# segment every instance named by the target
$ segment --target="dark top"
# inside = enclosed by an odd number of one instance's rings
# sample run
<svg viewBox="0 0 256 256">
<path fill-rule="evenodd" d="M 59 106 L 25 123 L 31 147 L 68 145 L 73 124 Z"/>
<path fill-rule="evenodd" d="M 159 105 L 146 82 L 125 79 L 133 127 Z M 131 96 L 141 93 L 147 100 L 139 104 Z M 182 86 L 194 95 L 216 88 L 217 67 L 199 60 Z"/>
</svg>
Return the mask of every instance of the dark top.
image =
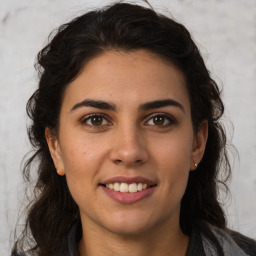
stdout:
<svg viewBox="0 0 256 256">
<path fill-rule="evenodd" d="M 256 241 L 241 234 L 237 232 L 229 230 L 229 235 L 242 250 L 249 256 L 256 256 Z M 203 245 L 202 237 L 199 230 L 195 228 L 194 228 L 190 238 L 186 256 L 213 256 L 211 255 L 206 255 Z"/>
<path fill-rule="evenodd" d="M 197 228 L 194 228 L 190 237 L 190 238 L 187 251 L 186 256 L 213 256 L 208 254 L 206 254 L 204 248 L 203 243 L 202 236 L 200 232 Z M 256 241 L 241 234 L 230 230 L 228 233 L 228 235 L 248 256 L 256 256 Z M 70 232 L 67 245 L 67 254 L 63 256 L 79 256 L 79 254 L 77 250 L 77 243 L 75 238 L 76 236 L 76 230 L 72 229 L 74 230 Z"/>
<path fill-rule="evenodd" d="M 231 229 L 228 233 L 216 228 L 212 228 L 215 230 L 215 234 L 222 236 L 223 234 L 222 239 L 224 236 L 224 244 L 227 240 L 226 246 L 231 244 L 235 245 L 236 249 L 235 255 L 238 256 L 242 255 L 249 256 L 256 256 L 256 241 L 245 236 L 237 232 L 231 231 Z M 194 228 L 191 234 L 186 255 L 187 256 L 212 256 L 219 255 L 216 253 L 212 253 L 208 251 L 208 253 L 205 252 L 204 243 L 204 236 L 200 232 L 198 228 Z M 58 255 L 65 256 L 79 256 L 78 252 L 77 247 L 78 238 L 81 237 L 81 229 L 79 232 L 74 224 L 69 233 L 67 240 L 63 241 L 64 245 L 63 251 Z M 12 252 L 12 256 L 27 256 L 23 253 L 18 253 Z M 227 247 L 225 255 L 231 255 L 233 256 L 233 252 L 230 251 L 229 247 Z"/>
</svg>

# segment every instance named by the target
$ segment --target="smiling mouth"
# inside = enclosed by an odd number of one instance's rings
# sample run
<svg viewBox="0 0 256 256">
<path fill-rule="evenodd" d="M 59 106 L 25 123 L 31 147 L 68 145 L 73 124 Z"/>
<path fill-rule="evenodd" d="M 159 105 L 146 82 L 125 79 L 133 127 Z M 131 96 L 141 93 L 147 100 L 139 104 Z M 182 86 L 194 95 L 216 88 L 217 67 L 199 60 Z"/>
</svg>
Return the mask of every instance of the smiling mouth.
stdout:
<svg viewBox="0 0 256 256">
<path fill-rule="evenodd" d="M 130 184 L 122 182 L 123 183 L 116 182 L 114 183 L 100 184 L 100 185 L 105 187 L 109 189 L 117 192 L 126 193 L 134 193 L 139 192 L 143 190 L 149 189 L 149 188 L 157 186 L 156 185 L 151 185 L 144 183 L 130 183 Z"/>
</svg>

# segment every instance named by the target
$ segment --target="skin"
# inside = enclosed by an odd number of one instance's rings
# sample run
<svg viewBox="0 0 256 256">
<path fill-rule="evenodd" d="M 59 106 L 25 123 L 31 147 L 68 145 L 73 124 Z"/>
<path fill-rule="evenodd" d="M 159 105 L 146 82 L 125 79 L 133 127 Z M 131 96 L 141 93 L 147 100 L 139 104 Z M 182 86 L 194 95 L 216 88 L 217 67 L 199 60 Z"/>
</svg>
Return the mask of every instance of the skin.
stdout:
<svg viewBox="0 0 256 256">
<path fill-rule="evenodd" d="M 182 232 L 179 226 L 180 203 L 186 188 L 189 172 L 195 170 L 195 163 L 199 163 L 203 155 L 207 138 L 207 122 L 203 122 L 195 135 L 192 125 L 189 98 L 183 74 L 170 63 L 145 50 L 139 50 L 131 52 L 108 51 L 89 61 L 81 71 L 79 75 L 66 89 L 62 102 L 58 135 L 54 136 L 47 127 L 46 132 L 46 137 L 56 169 L 59 174 L 64 171 L 70 191 L 80 210 L 83 229 L 83 236 L 78 246 L 80 255 L 163 255 L 185 255 L 189 239 Z M 119 203 L 105 193 L 99 184 L 114 176 L 123 176 L 128 177 L 141 176 L 151 180 L 157 185 L 152 194 L 136 203 L 128 204 Z M 180 104 L 144 109 L 140 107 L 147 102 L 170 99 Z M 85 106 L 80 103 L 87 99 L 107 102 L 116 109 L 101 109 L 90 106 Z M 103 114 L 95 122 L 87 115 L 91 114 Z"/>
</svg>

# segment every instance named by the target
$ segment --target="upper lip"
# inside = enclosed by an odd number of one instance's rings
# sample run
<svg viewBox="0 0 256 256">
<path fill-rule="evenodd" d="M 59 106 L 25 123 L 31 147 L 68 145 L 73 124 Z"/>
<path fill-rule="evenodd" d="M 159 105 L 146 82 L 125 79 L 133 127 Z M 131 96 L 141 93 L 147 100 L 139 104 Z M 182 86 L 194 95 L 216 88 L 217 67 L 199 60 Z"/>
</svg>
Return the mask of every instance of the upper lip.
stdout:
<svg viewBox="0 0 256 256">
<path fill-rule="evenodd" d="M 156 185 L 156 182 L 154 182 L 151 180 L 147 178 L 140 176 L 129 177 L 123 176 L 116 176 L 107 179 L 103 182 L 100 184 L 108 184 L 117 182 L 120 183 L 125 183 L 129 184 L 134 183 L 140 183 L 150 185 Z"/>
</svg>

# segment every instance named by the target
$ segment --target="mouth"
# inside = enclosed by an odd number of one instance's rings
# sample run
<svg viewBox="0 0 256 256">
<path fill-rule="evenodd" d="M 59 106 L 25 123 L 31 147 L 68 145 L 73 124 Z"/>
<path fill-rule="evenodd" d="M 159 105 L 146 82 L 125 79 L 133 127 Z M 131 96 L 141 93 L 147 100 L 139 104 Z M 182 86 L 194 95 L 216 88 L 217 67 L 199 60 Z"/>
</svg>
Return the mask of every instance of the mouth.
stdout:
<svg viewBox="0 0 256 256">
<path fill-rule="evenodd" d="M 133 177 L 121 176 L 117 176 L 110 178 L 99 184 L 99 185 L 108 196 L 118 202 L 122 204 L 132 204 L 143 200 L 150 197 L 155 192 L 157 185 L 157 183 L 151 180 L 144 177 L 138 176 Z"/>
<path fill-rule="evenodd" d="M 146 183 L 140 183 L 142 182 L 137 183 L 135 182 L 131 183 L 119 182 L 116 182 L 112 183 L 101 184 L 99 185 L 103 186 L 108 189 L 111 190 L 118 192 L 125 193 L 133 193 L 140 192 L 140 191 L 148 189 L 156 186 L 156 184 L 151 185 Z"/>
</svg>

